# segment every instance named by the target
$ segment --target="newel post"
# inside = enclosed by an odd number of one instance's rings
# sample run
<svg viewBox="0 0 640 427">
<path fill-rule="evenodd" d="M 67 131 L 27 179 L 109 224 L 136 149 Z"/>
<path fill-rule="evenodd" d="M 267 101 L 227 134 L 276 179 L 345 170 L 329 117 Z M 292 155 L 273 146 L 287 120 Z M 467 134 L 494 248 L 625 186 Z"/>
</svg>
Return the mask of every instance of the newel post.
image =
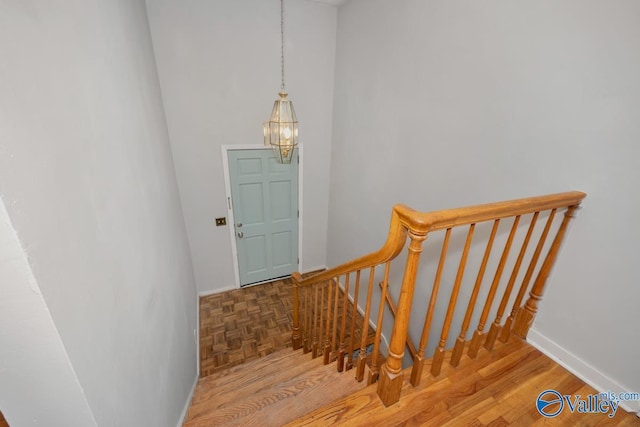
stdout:
<svg viewBox="0 0 640 427">
<path fill-rule="evenodd" d="M 524 339 L 527 335 L 530 328 L 533 323 L 536 314 L 538 310 L 538 305 L 541 300 L 548 277 L 555 261 L 566 231 L 568 224 L 579 208 L 579 204 L 573 206 L 569 206 L 566 212 L 552 244 L 547 254 L 538 274 L 530 292 L 530 296 L 525 305 L 518 310 L 513 327 L 513 332 L 518 336 Z"/>
<path fill-rule="evenodd" d="M 387 359 L 380 370 L 377 389 L 377 393 L 384 405 L 388 406 L 398 402 L 403 384 L 402 363 L 407 336 L 411 309 L 412 304 L 419 261 L 422 250 L 422 244 L 426 237 L 426 233 L 419 234 L 409 230 L 410 243 L 408 249 L 408 254 L 397 309 L 389 346 L 389 354 Z"/>
<path fill-rule="evenodd" d="M 299 320 L 300 315 L 299 310 L 300 310 L 299 303 L 299 283 L 302 279 L 302 276 L 298 272 L 294 272 L 291 277 L 292 277 L 293 287 L 293 314 L 292 337 L 292 346 L 294 350 L 301 348 L 302 344 L 302 337 L 301 339 Z"/>
</svg>

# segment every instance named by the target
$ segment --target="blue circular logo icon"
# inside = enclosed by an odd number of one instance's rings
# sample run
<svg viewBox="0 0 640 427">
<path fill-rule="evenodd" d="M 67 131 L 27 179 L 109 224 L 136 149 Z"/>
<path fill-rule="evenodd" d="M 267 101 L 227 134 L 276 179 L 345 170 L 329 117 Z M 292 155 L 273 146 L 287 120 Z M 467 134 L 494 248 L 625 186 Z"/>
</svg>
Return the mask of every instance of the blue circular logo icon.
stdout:
<svg viewBox="0 0 640 427">
<path fill-rule="evenodd" d="M 564 402 L 561 394 L 554 390 L 550 389 L 544 391 L 538 395 L 536 402 L 536 407 L 539 413 L 545 417 L 551 418 L 559 415 L 562 411 L 564 406 Z"/>
</svg>

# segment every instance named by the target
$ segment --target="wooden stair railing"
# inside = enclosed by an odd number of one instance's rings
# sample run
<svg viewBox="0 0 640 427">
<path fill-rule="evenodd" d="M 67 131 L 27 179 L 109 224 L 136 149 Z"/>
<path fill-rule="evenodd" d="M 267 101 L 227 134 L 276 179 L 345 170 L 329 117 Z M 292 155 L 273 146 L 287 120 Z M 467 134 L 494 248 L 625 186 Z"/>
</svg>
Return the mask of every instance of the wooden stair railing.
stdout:
<svg viewBox="0 0 640 427">
<path fill-rule="evenodd" d="M 484 252 L 464 314 L 460 331 L 455 341 L 449 362 L 454 367 L 458 365 L 465 349 L 468 357 L 475 358 L 482 347 L 492 351 L 497 339 L 507 343 L 511 333 L 525 339 L 537 312 L 549 274 L 553 266 L 568 225 L 586 194 L 574 191 L 569 192 L 434 212 L 421 213 L 403 205 L 394 205 L 387 240 L 380 250 L 341 265 L 306 278 L 297 273 L 293 273 L 294 303 L 292 339 L 294 349 L 302 348 L 314 357 L 322 355 L 326 364 L 336 360 L 338 371 L 348 370 L 355 366 L 357 381 L 364 380 L 365 364 L 369 366 L 368 384 L 376 382 L 378 395 L 386 406 L 398 402 L 403 381 L 402 364 L 405 346 L 409 347 L 413 361 L 410 382 L 415 386 L 419 384 L 422 374 L 430 331 L 444 275 L 453 229 L 468 227 L 464 244 L 453 280 L 442 328 L 431 362 L 430 375 L 439 376 L 476 228 L 481 223 L 492 222 L 491 232 L 484 246 Z M 408 331 L 420 258 L 425 238 L 437 232 L 444 232 L 440 252 L 417 349 L 409 336 Z M 492 279 L 483 301 L 478 301 L 487 268 L 494 265 L 489 262 L 500 224 L 511 218 L 512 222 Z M 389 291 L 390 263 L 400 254 L 408 239 L 409 241 L 397 305 L 390 299 Z M 387 302 L 394 317 L 387 359 L 380 364 L 380 346 L 384 309 Z M 378 310 L 375 314 L 376 330 L 371 343 L 372 298 L 377 269 L 383 267 Z M 507 263 L 511 250 L 526 215 L 530 219 L 515 262 Z M 507 266 L 511 269 L 493 321 L 487 324 Z M 526 258 L 528 263 L 516 296 L 511 296 Z M 469 341 L 467 336 L 475 311 L 481 314 Z M 527 256 L 529 246 L 534 236 L 538 239 L 532 254 Z M 546 216 L 542 231 L 536 231 L 536 224 Z M 503 317 L 510 302 L 513 306 L 503 323 Z M 364 308 L 358 311 L 358 301 L 365 301 Z M 555 221 L 561 211 L 565 213 L 561 221 Z M 366 287 L 360 283 L 363 276 L 367 276 Z M 546 249 L 542 264 L 538 269 L 538 262 Z M 548 239 L 552 229 L 556 230 L 552 240 Z M 370 343 L 373 347 L 371 355 L 367 356 Z M 522 304 L 528 289 L 530 297 Z M 358 333 L 356 320 L 361 319 Z M 354 364 L 354 349 L 358 354 Z"/>
</svg>

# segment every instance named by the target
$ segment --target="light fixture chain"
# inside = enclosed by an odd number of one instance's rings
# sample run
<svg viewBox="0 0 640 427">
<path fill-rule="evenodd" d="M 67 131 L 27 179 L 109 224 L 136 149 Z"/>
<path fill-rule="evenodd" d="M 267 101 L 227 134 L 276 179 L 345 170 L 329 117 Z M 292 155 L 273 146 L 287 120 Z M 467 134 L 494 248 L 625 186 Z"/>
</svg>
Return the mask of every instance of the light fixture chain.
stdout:
<svg viewBox="0 0 640 427">
<path fill-rule="evenodd" d="M 284 52 L 285 48 L 284 35 L 284 0 L 280 0 L 281 6 L 281 91 L 284 92 L 285 90 L 285 71 Z"/>
</svg>

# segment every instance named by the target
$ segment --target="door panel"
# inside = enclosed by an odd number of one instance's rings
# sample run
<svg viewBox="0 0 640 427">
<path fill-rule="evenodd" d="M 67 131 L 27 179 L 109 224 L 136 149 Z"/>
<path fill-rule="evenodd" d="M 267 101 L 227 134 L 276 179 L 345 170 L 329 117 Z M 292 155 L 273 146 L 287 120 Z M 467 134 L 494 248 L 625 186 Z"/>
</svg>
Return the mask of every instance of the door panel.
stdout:
<svg viewBox="0 0 640 427">
<path fill-rule="evenodd" d="M 264 224 L 265 219 L 264 206 L 264 192 L 262 183 L 244 183 L 238 185 L 240 195 L 239 200 L 239 206 L 242 206 L 242 215 L 238 216 L 234 213 L 236 220 L 240 217 L 241 221 L 239 222 L 245 225 L 243 226 L 260 225 Z"/>
<path fill-rule="evenodd" d="M 286 231 L 284 232 L 274 233 L 272 237 L 272 251 L 274 268 L 278 269 L 281 268 L 286 268 L 293 256 L 293 233 Z"/>
<path fill-rule="evenodd" d="M 244 247 L 243 260 L 246 267 L 247 274 L 251 275 L 266 272 L 268 263 L 267 256 L 266 258 L 267 250 L 266 239 L 264 235 L 256 235 L 258 236 L 244 237 Z"/>
<path fill-rule="evenodd" d="M 273 222 L 292 220 L 291 216 L 292 212 L 291 201 L 291 181 L 278 181 L 270 183 L 270 194 L 271 216 Z"/>
<path fill-rule="evenodd" d="M 233 204 L 235 235 L 241 286 L 289 275 L 298 269 L 298 173 L 297 154 L 291 164 L 278 164 L 270 149 L 262 150 L 228 150 L 230 182 Z"/>
</svg>

